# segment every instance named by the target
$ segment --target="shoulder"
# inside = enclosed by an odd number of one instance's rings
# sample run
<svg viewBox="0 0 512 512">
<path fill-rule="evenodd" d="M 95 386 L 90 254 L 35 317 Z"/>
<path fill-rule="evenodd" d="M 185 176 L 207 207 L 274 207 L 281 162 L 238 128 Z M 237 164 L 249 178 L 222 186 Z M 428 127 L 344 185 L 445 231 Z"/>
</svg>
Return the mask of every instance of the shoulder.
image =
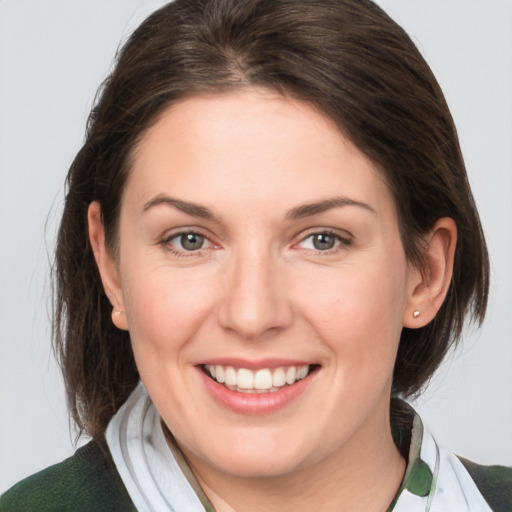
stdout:
<svg viewBox="0 0 512 512">
<path fill-rule="evenodd" d="M 82 447 L 71 457 L 61 462 L 23 480 L 4 493 L 0 499 L 0 512 L 49 512 L 62 511 L 85 512 L 94 511 L 131 512 L 136 510 L 128 494 L 116 469 L 104 438 L 96 441 L 92 441 Z"/>
<path fill-rule="evenodd" d="M 480 492 L 494 512 L 508 512 L 512 511 L 512 467 L 508 467 L 496 465 L 492 466 L 487 466 L 481 465 L 461 457 L 458 457 L 478 488 Z"/>
</svg>

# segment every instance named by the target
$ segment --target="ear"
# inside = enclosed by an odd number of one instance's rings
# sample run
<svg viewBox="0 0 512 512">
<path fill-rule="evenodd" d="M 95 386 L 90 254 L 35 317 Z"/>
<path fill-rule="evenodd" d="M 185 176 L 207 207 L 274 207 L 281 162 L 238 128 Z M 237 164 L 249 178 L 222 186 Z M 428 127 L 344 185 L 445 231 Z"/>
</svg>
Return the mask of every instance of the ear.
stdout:
<svg viewBox="0 0 512 512">
<path fill-rule="evenodd" d="M 105 242 L 105 232 L 102 220 L 101 206 L 99 202 L 95 201 L 89 205 L 88 212 L 88 229 L 90 242 L 105 292 L 109 300 L 113 307 L 112 316 L 113 323 L 120 329 L 128 330 L 123 295 L 115 262 L 107 248 Z"/>
<path fill-rule="evenodd" d="M 454 257 L 457 238 L 457 230 L 455 222 L 450 218 L 440 218 L 424 239 L 426 250 L 421 268 L 411 268 L 408 281 L 409 295 L 403 318 L 403 327 L 418 328 L 426 325 L 434 318 L 441 306 L 447 294 L 452 279 Z"/>
</svg>

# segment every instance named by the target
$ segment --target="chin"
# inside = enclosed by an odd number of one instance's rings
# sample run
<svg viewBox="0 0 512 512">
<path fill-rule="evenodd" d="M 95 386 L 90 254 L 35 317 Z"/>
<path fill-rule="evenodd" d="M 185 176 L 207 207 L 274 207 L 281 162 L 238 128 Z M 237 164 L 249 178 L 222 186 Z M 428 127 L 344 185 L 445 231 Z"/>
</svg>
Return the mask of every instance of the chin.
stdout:
<svg viewBox="0 0 512 512">
<path fill-rule="evenodd" d="M 304 458 L 304 454 L 293 456 L 286 454 L 276 456 L 275 452 L 266 455 L 255 457 L 242 454 L 237 455 L 232 453 L 229 459 L 225 461 L 223 465 L 218 465 L 217 469 L 224 473 L 229 474 L 237 478 L 252 479 L 273 479 L 285 476 L 308 466 Z"/>
<path fill-rule="evenodd" d="M 314 453 L 304 438 L 290 436 L 288 428 L 279 432 L 267 432 L 235 433 L 228 434 L 227 437 L 211 435 L 212 444 L 204 447 L 196 446 L 194 450 L 184 450 L 185 454 L 194 468 L 198 465 L 204 467 L 209 467 L 219 472 L 233 477 L 251 479 L 261 479 L 282 477 L 314 464 L 318 458 L 318 453 Z"/>
</svg>

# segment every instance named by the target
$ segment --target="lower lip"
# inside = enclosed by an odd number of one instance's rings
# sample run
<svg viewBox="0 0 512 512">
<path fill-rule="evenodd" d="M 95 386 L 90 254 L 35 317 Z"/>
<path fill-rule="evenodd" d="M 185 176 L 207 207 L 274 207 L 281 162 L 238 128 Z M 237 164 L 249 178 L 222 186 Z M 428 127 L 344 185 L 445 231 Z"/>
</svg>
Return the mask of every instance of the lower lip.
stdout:
<svg viewBox="0 0 512 512">
<path fill-rule="evenodd" d="M 311 383 L 313 377 L 317 372 L 316 370 L 312 371 L 305 378 L 274 392 L 264 393 L 246 393 L 233 391 L 218 383 L 206 375 L 202 369 L 198 368 L 207 391 L 214 400 L 223 407 L 236 413 L 250 415 L 262 415 L 274 413 L 284 408 L 301 396 Z"/>
</svg>

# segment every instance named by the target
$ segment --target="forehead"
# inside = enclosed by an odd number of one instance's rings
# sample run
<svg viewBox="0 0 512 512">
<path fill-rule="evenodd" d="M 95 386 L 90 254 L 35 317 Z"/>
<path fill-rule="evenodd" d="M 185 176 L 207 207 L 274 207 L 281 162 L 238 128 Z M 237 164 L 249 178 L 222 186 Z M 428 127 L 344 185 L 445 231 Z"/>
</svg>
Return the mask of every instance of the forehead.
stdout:
<svg viewBox="0 0 512 512">
<path fill-rule="evenodd" d="M 363 199 L 378 203 L 391 197 L 376 166 L 345 137 L 332 120 L 307 103 L 285 97 L 265 90 L 250 89 L 230 93 L 192 96 L 169 107 L 142 137 L 135 151 L 126 193 L 129 199 L 140 204 L 153 196 L 164 193 L 178 194 L 184 198 L 209 204 L 223 198 L 226 205 L 229 198 L 245 208 L 257 200 L 278 201 L 273 207 L 281 205 L 292 208 L 294 204 L 334 195 L 351 195 L 354 200 Z"/>
</svg>

